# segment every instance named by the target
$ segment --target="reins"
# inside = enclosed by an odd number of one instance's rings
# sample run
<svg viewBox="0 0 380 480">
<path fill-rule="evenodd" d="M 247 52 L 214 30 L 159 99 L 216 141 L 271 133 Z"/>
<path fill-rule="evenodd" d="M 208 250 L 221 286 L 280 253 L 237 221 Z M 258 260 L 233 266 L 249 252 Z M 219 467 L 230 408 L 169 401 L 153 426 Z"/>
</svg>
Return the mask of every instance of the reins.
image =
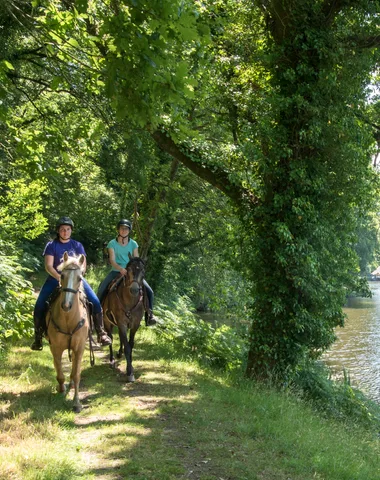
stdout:
<svg viewBox="0 0 380 480">
<path fill-rule="evenodd" d="M 68 351 L 69 360 L 71 363 L 71 345 L 72 337 L 79 329 L 83 327 L 85 323 L 85 319 L 83 318 L 80 320 L 72 332 L 67 332 L 62 330 L 51 315 L 50 314 L 50 319 L 56 330 L 60 333 L 69 336 L 69 340 Z"/>
<path fill-rule="evenodd" d="M 49 305 L 49 310 L 50 314 L 49 319 L 49 323 L 51 322 L 57 332 L 58 332 L 69 337 L 68 352 L 69 361 L 72 362 L 71 348 L 71 344 L 73 335 L 82 328 L 85 324 L 85 318 L 81 318 L 75 327 L 72 331 L 68 331 L 62 330 L 58 323 L 54 320 L 52 312 L 52 307 L 57 298 Z M 80 301 L 84 307 L 88 310 L 85 300 L 84 301 L 85 296 L 84 292 L 80 288 L 74 289 L 67 287 L 60 287 L 60 293 L 63 292 L 72 293 L 76 295 L 81 292 Z M 92 345 L 90 332 L 89 331 L 90 354 L 90 362 L 92 367 L 95 362 L 94 356 L 93 345 Z M 68 268 L 71 270 L 75 270 L 77 268 Z"/>
<path fill-rule="evenodd" d="M 127 319 L 130 320 L 131 318 L 131 316 L 135 309 L 139 306 L 143 299 L 142 287 L 140 285 L 139 292 L 139 298 L 137 303 L 130 309 L 129 310 L 125 309 L 123 304 L 118 294 L 118 293 L 117 289 L 116 292 L 115 290 L 116 296 L 120 304 L 122 310 Z"/>
<path fill-rule="evenodd" d="M 122 282 L 126 287 L 129 287 L 132 282 L 126 286 L 125 277 L 121 277 L 115 280 L 114 285 L 109 289 L 109 294 L 114 292 L 121 308 L 128 322 L 130 321 L 133 313 L 139 306 L 143 300 L 143 286 L 139 284 L 139 297 L 137 302 L 131 309 L 126 309 L 118 293 L 118 290 Z M 109 318 L 110 322 L 117 327 L 117 323 L 113 321 Z"/>
</svg>

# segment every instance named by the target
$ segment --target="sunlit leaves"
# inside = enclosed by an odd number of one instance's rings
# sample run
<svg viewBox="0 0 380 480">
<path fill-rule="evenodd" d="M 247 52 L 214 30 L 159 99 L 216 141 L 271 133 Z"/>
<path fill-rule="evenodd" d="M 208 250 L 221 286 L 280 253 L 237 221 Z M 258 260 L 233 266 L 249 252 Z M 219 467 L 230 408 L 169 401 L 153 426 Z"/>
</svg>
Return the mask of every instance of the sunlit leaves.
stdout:
<svg viewBox="0 0 380 480">
<path fill-rule="evenodd" d="M 32 318 L 31 311 L 35 300 L 32 291 L 30 282 L 26 281 L 22 275 L 23 270 L 19 263 L 18 258 L 8 244 L 7 247 L 0 239 L 0 350 L 4 347 L 5 342 L 11 338 L 21 338 L 31 330 L 32 324 Z"/>
<path fill-rule="evenodd" d="M 11 179 L 6 188 L 6 192 L 1 199 L 0 208 L 0 229 L 2 233 L 0 235 L 2 239 L 11 238 L 16 239 L 22 237 L 28 239 L 32 239 L 44 232 L 46 225 L 46 221 L 41 212 L 42 208 L 41 195 L 46 188 L 38 180 L 28 182 L 24 179 Z"/>
<path fill-rule="evenodd" d="M 194 97 L 194 81 L 189 74 L 191 66 L 190 57 L 203 43 L 208 41 L 208 29 L 200 23 L 202 27 L 199 31 L 194 6 L 183 2 L 179 3 L 166 0 L 162 2 L 142 2 L 138 4 L 124 5 L 121 1 L 106 4 L 95 1 L 91 3 L 86 14 L 81 3 L 78 10 L 68 10 L 60 8 L 59 2 L 48 2 L 45 11 L 40 10 L 39 23 L 50 38 L 49 52 L 61 60 L 72 64 L 75 69 L 88 69 L 86 89 L 100 95 L 102 86 L 111 100 L 119 119 L 130 118 L 137 126 L 153 125 L 159 123 L 163 109 L 168 111 L 171 105 L 183 103 L 183 97 Z M 54 88 L 58 85 L 55 79 Z"/>
</svg>

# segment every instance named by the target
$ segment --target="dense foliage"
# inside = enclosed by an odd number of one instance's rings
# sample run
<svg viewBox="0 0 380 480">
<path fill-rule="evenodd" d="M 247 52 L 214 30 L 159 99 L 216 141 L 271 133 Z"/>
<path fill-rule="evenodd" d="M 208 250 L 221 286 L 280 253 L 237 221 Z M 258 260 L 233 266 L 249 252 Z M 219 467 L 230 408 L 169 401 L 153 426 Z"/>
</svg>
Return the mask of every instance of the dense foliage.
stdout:
<svg viewBox="0 0 380 480">
<path fill-rule="evenodd" d="M 26 1 L 6 0 L 2 16 L 4 27 L 0 61 L 2 134 L 1 192 L 8 225 L 29 223 L 34 227 L 12 237 L 37 238 L 48 223 L 51 227 L 58 212 L 70 213 L 77 223 L 76 235 L 92 253 L 112 236 L 118 215 L 135 217 L 134 233 L 149 264 L 148 276 L 163 294 L 190 295 L 200 306 L 245 306 L 251 322 L 247 374 L 253 377 L 292 373 L 305 357 L 315 358 L 333 342 L 335 326 L 344 324 L 342 307 L 346 293 L 358 288 L 359 263 L 357 253 L 370 237 L 370 212 L 375 211 L 375 172 L 370 162 L 377 149 L 376 97 L 369 86 L 378 79 L 379 1 L 276 0 L 252 2 L 119 0 L 40 0 Z M 20 204 L 11 201 L 13 188 L 20 193 Z"/>
</svg>

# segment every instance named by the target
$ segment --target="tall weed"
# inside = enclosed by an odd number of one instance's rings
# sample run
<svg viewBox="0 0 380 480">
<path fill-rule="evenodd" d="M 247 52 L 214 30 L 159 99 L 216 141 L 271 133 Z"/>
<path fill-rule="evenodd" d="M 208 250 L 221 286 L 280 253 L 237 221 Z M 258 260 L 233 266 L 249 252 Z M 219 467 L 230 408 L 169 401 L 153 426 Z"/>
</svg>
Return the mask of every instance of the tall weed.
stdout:
<svg viewBox="0 0 380 480">
<path fill-rule="evenodd" d="M 349 376 L 346 372 L 342 381 L 332 380 L 329 368 L 322 363 L 309 361 L 300 366 L 293 380 L 292 388 L 327 417 L 363 426 L 367 428 L 374 428 L 378 431 L 380 428 L 380 406 L 366 397 L 361 391 L 356 389 L 351 386 Z"/>
</svg>

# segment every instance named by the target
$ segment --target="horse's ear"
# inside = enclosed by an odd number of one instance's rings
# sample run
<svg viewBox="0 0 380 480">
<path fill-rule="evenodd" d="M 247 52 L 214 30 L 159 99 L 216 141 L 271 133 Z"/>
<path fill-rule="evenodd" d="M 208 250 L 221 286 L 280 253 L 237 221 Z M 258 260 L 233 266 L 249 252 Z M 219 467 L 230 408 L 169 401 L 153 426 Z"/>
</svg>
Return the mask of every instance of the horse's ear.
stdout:
<svg viewBox="0 0 380 480">
<path fill-rule="evenodd" d="M 82 253 L 79 258 L 79 265 L 83 265 L 83 264 L 85 260 L 85 257 Z"/>
<path fill-rule="evenodd" d="M 68 259 L 69 258 L 68 253 L 69 252 L 65 251 L 63 256 L 63 260 L 66 262 Z"/>
</svg>

